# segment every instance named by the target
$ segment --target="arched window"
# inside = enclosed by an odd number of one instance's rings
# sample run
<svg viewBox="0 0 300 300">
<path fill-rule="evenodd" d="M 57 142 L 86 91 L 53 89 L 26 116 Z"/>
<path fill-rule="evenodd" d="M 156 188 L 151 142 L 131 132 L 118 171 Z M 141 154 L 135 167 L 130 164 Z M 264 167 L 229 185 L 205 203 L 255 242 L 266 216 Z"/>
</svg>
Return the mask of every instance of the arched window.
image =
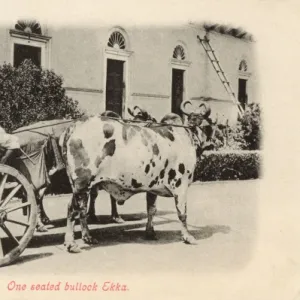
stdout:
<svg viewBox="0 0 300 300">
<path fill-rule="evenodd" d="M 34 20 L 18 20 L 16 24 L 15 25 L 15 29 L 19 31 L 23 31 L 24 33 L 31 34 L 37 34 L 41 35 L 42 33 L 41 27 L 39 23 Z"/>
<path fill-rule="evenodd" d="M 109 48 L 110 47 L 111 47 L 115 49 L 120 49 L 125 50 L 126 46 L 126 44 L 124 36 L 118 31 L 114 31 L 110 36 L 107 44 Z"/>
<path fill-rule="evenodd" d="M 19 19 L 14 25 L 14 29 L 10 29 L 10 39 L 12 46 L 12 63 L 14 67 L 18 67 L 25 59 L 29 59 L 36 65 L 40 67 L 49 67 L 49 47 L 48 43 L 51 37 L 45 35 L 39 22 L 35 20 L 31 19 Z"/>
<path fill-rule="evenodd" d="M 246 72 L 247 72 L 248 68 L 247 63 L 245 60 L 242 60 L 239 65 L 239 71 Z"/>
<path fill-rule="evenodd" d="M 186 58 L 185 50 L 184 50 L 183 46 L 179 45 L 177 45 L 174 49 L 173 54 L 173 58 L 179 60 L 185 60 Z"/>
</svg>

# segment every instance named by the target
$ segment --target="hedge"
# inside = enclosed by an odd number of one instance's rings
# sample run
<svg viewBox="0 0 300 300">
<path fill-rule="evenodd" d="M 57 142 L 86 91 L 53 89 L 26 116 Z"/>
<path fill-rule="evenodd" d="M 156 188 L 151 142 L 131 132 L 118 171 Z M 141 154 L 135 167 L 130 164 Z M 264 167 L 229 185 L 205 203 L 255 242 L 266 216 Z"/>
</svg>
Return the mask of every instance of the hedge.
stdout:
<svg viewBox="0 0 300 300">
<path fill-rule="evenodd" d="M 256 179 L 260 177 L 261 157 L 261 151 L 232 150 L 232 151 L 206 151 L 198 162 L 194 175 L 194 181 L 203 181 L 236 180 Z M 48 193 L 53 194 L 58 194 L 71 193 L 71 188 L 65 170 L 61 170 L 52 177 L 52 184 Z"/>
<path fill-rule="evenodd" d="M 205 152 L 197 164 L 194 175 L 194 181 L 207 181 L 230 180 L 237 180 L 256 179 L 260 177 L 261 157 L 261 152 L 259 151 L 234 150 L 232 151 L 209 151 Z"/>
</svg>

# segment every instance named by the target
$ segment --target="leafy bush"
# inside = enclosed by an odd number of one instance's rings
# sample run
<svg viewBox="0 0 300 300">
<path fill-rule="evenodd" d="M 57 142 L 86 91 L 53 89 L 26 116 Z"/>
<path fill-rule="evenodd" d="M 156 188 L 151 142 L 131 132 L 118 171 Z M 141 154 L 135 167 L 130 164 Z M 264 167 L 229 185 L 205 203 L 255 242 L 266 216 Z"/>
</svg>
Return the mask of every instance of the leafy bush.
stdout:
<svg viewBox="0 0 300 300">
<path fill-rule="evenodd" d="M 244 115 L 240 118 L 235 126 L 231 127 L 225 125 L 219 125 L 216 131 L 215 140 L 215 149 L 228 150 L 257 150 L 261 149 L 261 136 L 262 132 L 261 115 L 261 109 L 257 103 L 252 103 L 247 106 L 246 107 Z"/>
<path fill-rule="evenodd" d="M 34 65 L 30 60 L 25 60 L 17 69 L 8 64 L 0 65 L 0 126 L 10 132 L 20 127 L 28 125 L 34 122 L 59 118 L 75 118 L 79 117 L 83 114 L 78 107 L 78 102 L 71 99 L 65 94 L 65 90 L 62 86 L 63 81 L 61 77 L 56 75 L 53 71 L 47 70 L 43 70 Z"/>
<path fill-rule="evenodd" d="M 258 150 L 260 149 L 262 129 L 261 111 L 260 106 L 256 103 L 252 103 L 246 107 L 245 113 L 241 119 L 239 120 L 238 125 L 241 134 L 246 144 L 246 149 L 251 150 Z"/>
<path fill-rule="evenodd" d="M 261 159 L 261 155 L 259 151 L 244 151 L 211 151 L 205 152 L 201 158 L 198 162 L 194 175 L 194 181 L 205 181 L 228 180 L 238 180 L 255 179 L 259 178 L 260 172 Z"/>
</svg>

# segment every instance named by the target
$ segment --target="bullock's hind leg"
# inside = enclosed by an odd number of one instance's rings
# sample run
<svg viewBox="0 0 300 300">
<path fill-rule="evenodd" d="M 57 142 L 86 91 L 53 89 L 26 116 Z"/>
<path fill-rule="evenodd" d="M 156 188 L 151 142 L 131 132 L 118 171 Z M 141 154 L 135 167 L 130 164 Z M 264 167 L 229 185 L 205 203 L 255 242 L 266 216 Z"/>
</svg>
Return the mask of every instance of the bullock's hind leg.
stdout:
<svg viewBox="0 0 300 300">
<path fill-rule="evenodd" d="M 147 209 L 148 219 L 146 227 L 146 239 L 151 240 L 157 240 L 157 238 L 156 234 L 154 230 L 153 223 L 153 218 L 155 215 L 157 211 L 156 204 L 157 195 L 149 193 L 146 194 L 147 205 Z"/>
<path fill-rule="evenodd" d="M 44 211 L 43 203 L 44 193 L 46 189 L 46 188 L 41 189 L 41 190 L 36 192 L 37 210 L 37 223 L 36 228 L 37 232 L 46 232 L 49 230 L 44 226 L 48 224 L 46 224 L 43 219 L 44 215 L 46 215 Z"/>
<path fill-rule="evenodd" d="M 37 232 L 47 232 L 48 230 L 45 226 L 45 225 L 42 221 L 42 207 L 41 203 L 42 201 L 41 199 L 37 199 L 37 223 L 36 228 Z"/>
<path fill-rule="evenodd" d="M 120 216 L 118 213 L 117 207 L 117 203 L 116 199 L 112 196 L 110 196 L 111 202 L 111 218 L 114 223 L 116 223 L 120 224 L 125 222 Z"/>
<path fill-rule="evenodd" d="M 47 190 L 47 187 L 46 187 L 44 188 L 43 188 L 38 192 L 40 199 L 41 218 L 43 224 L 45 225 L 49 225 L 51 222 L 45 211 L 43 204 L 43 202 L 46 190 Z"/>
<path fill-rule="evenodd" d="M 188 232 L 187 223 L 187 197 L 186 192 L 183 194 L 174 196 L 175 200 L 176 207 L 179 220 L 180 220 L 181 230 L 182 239 L 185 243 L 190 244 L 197 244 L 197 242 L 195 238 Z"/>
</svg>

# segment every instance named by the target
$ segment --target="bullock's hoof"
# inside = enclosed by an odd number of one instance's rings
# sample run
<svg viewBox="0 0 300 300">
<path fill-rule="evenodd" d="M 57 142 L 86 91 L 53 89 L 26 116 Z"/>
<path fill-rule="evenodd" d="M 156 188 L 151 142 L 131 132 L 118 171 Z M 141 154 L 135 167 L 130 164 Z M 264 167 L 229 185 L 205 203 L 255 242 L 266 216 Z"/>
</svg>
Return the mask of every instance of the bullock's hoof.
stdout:
<svg viewBox="0 0 300 300">
<path fill-rule="evenodd" d="M 183 239 L 184 243 L 193 245 L 197 245 L 198 243 L 196 239 L 191 235 L 186 235 L 182 236 L 182 241 Z"/>
<path fill-rule="evenodd" d="M 113 223 L 121 224 L 126 222 L 120 217 L 112 217 L 111 219 Z"/>
<path fill-rule="evenodd" d="M 88 223 L 93 224 L 98 224 L 100 222 L 96 215 L 92 214 L 94 215 L 89 215 L 87 219 Z"/>
<path fill-rule="evenodd" d="M 124 205 L 125 201 L 126 200 L 121 200 L 117 202 L 119 206 L 120 204 L 121 206 Z"/>
<path fill-rule="evenodd" d="M 48 232 L 48 229 L 44 226 L 46 225 L 37 225 L 36 227 L 36 231 L 39 232 Z"/>
<path fill-rule="evenodd" d="M 89 244 L 87 245 L 91 245 L 98 244 L 99 243 L 97 239 L 90 237 L 83 237 L 82 239 L 84 243 Z"/>
<path fill-rule="evenodd" d="M 81 251 L 80 247 L 74 242 L 73 243 L 67 244 L 65 243 L 64 245 L 69 253 L 80 253 Z"/>
<path fill-rule="evenodd" d="M 146 231 L 145 235 L 145 239 L 148 240 L 158 240 L 158 238 L 154 230 L 152 231 Z"/>
</svg>

